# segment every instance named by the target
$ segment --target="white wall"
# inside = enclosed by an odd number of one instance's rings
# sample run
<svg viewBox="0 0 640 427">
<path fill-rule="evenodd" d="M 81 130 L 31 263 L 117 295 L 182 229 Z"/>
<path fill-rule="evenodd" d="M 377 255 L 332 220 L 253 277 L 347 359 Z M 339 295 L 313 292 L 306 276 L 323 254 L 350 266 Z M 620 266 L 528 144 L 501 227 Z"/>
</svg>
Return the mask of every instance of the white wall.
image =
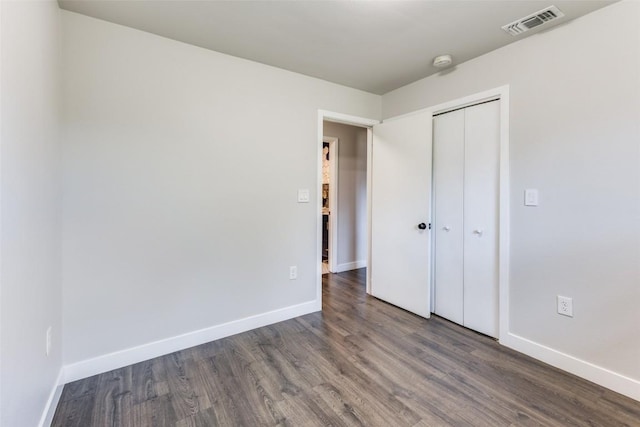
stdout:
<svg viewBox="0 0 640 427">
<path fill-rule="evenodd" d="M 514 334 L 635 380 L 640 379 L 640 211 L 640 2 L 622 2 L 605 8 L 547 32 L 538 34 L 457 66 L 452 70 L 419 81 L 383 96 L 383 117 L 390 117 L 455 99 L 509 83 L 511 96 L 510 124 L 511 228 L 510 329 Z M 573 297 L 575 315 L 570 319 L 556 314 L 557 294 Z M 522 206 L 525 188 L 537 188 L 540 192 L 540 206 L 535 208 Z M 635 388 L 635 395 L 640 397 L 640 388 Z"/>
<path fill-rule="evenodd" d="M 63 40 L 64 107 L 63 188 L 64 362 L 69 364 L 254 315 L 316 300 L 317 282 L 317 162 L 318 108 L 377 119 L 381 115 L 381 97 L 225 55 L 62 10 Z M 310 188 L 312 204 L 296 203 L 298 188 Z M 290 265 L 298 265 L 298 280 L 288 279 Z"/>
<path fill-rule="evenodd" d="M 0 355 L 0 426 L 36 426 L 56 385 L 61 365 L 61 299 L 59 217 L 59 186 L 58 101 L 59 20 L 57 3 L 53 1 L 39 2 L 15 2 L 1 1 L 0 5 L 1 23 L 1 72 L 0 192 L 1 196 L 0 221 L 0 284 L 1 288 Z M 45 354 L 45 333 L 50 325 L 53 331 L 52 352 L 48 358 Z"/>
<path fill-rule="evenodd" d="M 363 128 L 330 122 L 324 122 L 324 136 L 338 137 L 338 224 L 337 265 L 333 268 L 339 271 L 344 271 L 365 266 L 367 258 L 367 181 L 367 130 Z"/>
</svg>

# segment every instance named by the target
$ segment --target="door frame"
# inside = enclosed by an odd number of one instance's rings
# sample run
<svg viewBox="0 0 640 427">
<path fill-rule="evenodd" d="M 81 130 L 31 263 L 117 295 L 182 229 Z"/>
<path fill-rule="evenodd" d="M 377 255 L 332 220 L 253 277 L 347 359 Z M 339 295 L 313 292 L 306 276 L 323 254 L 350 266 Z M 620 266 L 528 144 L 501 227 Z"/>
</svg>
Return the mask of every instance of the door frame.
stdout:
<svg viewBox="0 0 640 427">
<path fill-rule="evenodd" d="M 510 230 L 510 190 L 509 155 L 509 85 L 505 85 L 450 101 L 427 108 L 433 115 L 441 114 L 485 102 L 495 100 L 500 100 L 499 185 L 498 195 L 499 199 L 498 213 L 499 217 L 498 238 L 498 299 L 498 341 L 508 341 L 509 329 L 509 300 Z M 432 308 L 435 301 L 434 296 L 435 286 L 432 268 L 430 285 Z M 430 262 L 434 266 L 435 247 L 434 249 L 435 239 L 432 238 L 432 258 Z M 432 207 L 434 202 L 432 198 Z"/>
<path fill-rule="evenodd" d="M 363 128 L 367 129 L 367 215 L 367 261 L 366 284 L 366 292 L 370 294 L 371 284 L 370 276 L 371 266 L 371 177 L 372 153 L 372 126 L 380 123 L 380 120 L 361 117 L 326 110 L 318 109 L 317 136 L 317 179 L 316 186 L 317 198 L 316 200 L 318 208 L 322 206 L 322 156 L 324 137 L 323 126 L 324 121 L 339 123 Z M 317 268 L 316 298 L 321 308 L 322 298 L 322 263 L 321 259 L 322 251 L 322 213 L 320 208 L 317 209 L 316 246 L 317 250 L 316 254 Z"/>
<path fill-rule="evenodd" d="M 328 268 L 330 272 L 334 272 L 337 265 L 337 250 L 338 234 L 337 230 L 338 218 L 338 184 L 339 180 L 338 171 L 338 166 L 339 140 L 337 137 L 323 136 L 323 143 L 329 143 L 329 164 L 330 172 L 329 195 L 329 200 L 330 212 L 328 222 L 329 227 L 328 240 Z"/>
</svg>

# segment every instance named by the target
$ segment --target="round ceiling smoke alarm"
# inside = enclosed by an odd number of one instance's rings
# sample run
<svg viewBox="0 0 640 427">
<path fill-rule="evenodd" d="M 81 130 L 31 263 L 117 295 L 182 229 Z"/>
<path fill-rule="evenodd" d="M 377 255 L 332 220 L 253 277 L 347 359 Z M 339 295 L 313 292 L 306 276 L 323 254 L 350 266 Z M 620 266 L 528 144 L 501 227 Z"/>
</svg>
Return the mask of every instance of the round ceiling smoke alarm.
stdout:
<svg viewBox="0 0 640 427">
<path fill-rule="evenodd" d="M 447 55 L 440 55 L 434 58 L 433 62 L 433 66 L 439 68 L 447 67 L 447 66 L 451 65 L 452 61 L 452 59 L 451 55 L 445 54 Z"/>
</svg>

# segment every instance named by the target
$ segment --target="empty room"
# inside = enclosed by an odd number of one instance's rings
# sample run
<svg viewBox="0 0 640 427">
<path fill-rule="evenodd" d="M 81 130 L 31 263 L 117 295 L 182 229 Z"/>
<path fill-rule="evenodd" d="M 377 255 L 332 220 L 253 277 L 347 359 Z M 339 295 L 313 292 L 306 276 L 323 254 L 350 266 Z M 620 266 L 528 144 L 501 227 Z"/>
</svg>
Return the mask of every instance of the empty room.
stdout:
<svg viewBox="0 0 640 427">
<path fill-rule="evenodd" d="M 634 0 L 214 1 L 166 0 L 0 0 L 0 427 L 71 426 L 640 426 L 640 2 Z"/>
</svg>

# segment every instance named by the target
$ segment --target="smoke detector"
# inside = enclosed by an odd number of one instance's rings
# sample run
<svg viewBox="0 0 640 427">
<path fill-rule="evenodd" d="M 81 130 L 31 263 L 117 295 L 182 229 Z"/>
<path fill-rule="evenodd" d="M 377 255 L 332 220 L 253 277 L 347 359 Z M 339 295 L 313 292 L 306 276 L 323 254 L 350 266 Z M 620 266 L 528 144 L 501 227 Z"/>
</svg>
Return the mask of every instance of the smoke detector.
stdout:
<svg viewBox="0 0 640 427">
<path fill-rule="evenodd" d="M 550 6 L 546 8 L 515 21 L 502 27 L 502 29 L 511 35 L 516 36 L 527 31 L 556 19 L 564 17 L 564 13 L 555 6 Z"/>
<path fill-rule="evenodd" d="M 435 57 L 433 61 L 433 66 L 439 68 L 443 68 L 448 66 L 452 64 L 452 59 L 451 55 L 446 54 L 444 55 L 440 55 Z"/>
</svg>

